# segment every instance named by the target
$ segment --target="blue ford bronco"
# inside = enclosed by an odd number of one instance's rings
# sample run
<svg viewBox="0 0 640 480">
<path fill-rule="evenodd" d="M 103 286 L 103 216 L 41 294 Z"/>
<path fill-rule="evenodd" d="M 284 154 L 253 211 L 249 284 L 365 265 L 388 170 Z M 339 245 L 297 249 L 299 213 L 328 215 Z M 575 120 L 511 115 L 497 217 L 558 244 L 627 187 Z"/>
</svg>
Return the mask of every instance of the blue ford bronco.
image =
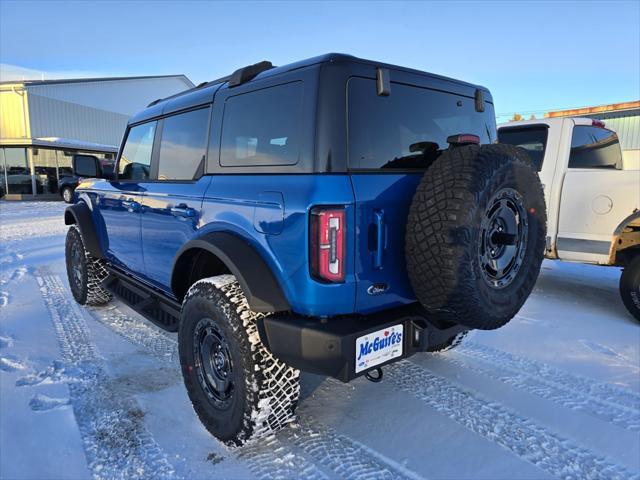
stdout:
<svg viewBox="0 0 640 480">
<path fill-rule="evenodd" d="M 546 231 L 545 205 L 540 181 L 527 155 L 511 146 L 497 144 L 492 94 L 483 87 L 419 71 L 338 54 L 330 54 L 279 67 L 263 62 L 239 69 L 230 75 L 153 103 L 129 120 L 114 172 L 103 172 L 96 157 L 75 155 L 74 172 L 84 179 L 75 192 L 75 203 L 66 209 L 66 261 L 71 292 L 79 304 L 96 305 L 108 302 L 115 295 L 153 323 L 178 334 L 180 362 L 186 388 L 199 418 L 213 435 L 232 445 L 268 434 L 292 420 L 298 398 L 300 370 L 330 376 L 346 382 L 363 375 L 374 381 L 382 380 L 382 366 L 418 353 L 450 348 L 469 329 L 495 329 L 507 323 L 518 312 L 534 286 L 543 257 Z"/>
</svg>

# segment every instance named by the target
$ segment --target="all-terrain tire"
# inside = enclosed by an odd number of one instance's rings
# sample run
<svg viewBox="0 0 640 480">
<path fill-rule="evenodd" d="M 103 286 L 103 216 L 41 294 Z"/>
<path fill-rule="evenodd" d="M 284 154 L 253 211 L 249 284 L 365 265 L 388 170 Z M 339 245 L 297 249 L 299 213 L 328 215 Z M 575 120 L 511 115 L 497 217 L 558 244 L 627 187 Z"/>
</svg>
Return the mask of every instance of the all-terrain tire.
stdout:
<svg viewBox="0 0 640 480">
<path fill-rule="evenodd" d="M 80 230 L 76 225 L 72 225 L 69 229 L 66 237 L 65 248 L 65 256 L 68 280 L 71 291 L 74 298 L 79 304 L 85 305 L 101 305 L 107 303 L 111 298 L 111 294 L 104 288 L 103 283 L 108 276 L 108 272 L 106 268 L 106 264 L 104 260 L 93 257 L 85 248 Z"/>
<path fill-rule="evenodd" d="M 293 420 L 299 394 L 299 370 L 290 367 L 277 359 L 265 348 L 260 339 L 257 322 L 264 314 L 251 311 L 239 284 L 233 275 L 223 275 L 198 281 L 189 290 L 183 302 L 179 332 L 179 352 L 184 382 L 195 411 L 209 432 L 228 445 L 242 445 L 248 441 L 269 435 Z M 203 354 L 207 351 L 214 352 L 213 356 Z M 216 348 L 206 346 L 212 343 Z"/>
<path fill-rule="evenodd" d="M 409 277 L 417 299 L 435 321 L 460 324 L 472 328 L 488 330 L 498 328 L 507 323 L 519 310 L 532 291 L 539 272 L 544 253 L 546 230 L 546 211 L 542 187 L 538 176 L 531 163 L 511 145 L 494 144 L 482 146 L 474 145 L 449 149 L 442 154 L 427 171 L 417 189 L 408 215 L 405 251 Z M 488 266 L 488 238 L 497 238 L 505 244 L 497 246 L 514 256 L 504 271 L 496 269 L 495 277 Z M 512 216 L 516 225 L 513 236 L 496 232 L 502 218 L 495 212 L 504 212 Z M 507 242 L 515 242 L 513 251 Z"/>
<path fill-rule="evenodd" d="M 640 321 L 640 253 L 637 253 L 624 267 L 620 278 L 619 287 L 620 293 L 623 303 L 632 316 L 637 320 Z"/>
</svg>

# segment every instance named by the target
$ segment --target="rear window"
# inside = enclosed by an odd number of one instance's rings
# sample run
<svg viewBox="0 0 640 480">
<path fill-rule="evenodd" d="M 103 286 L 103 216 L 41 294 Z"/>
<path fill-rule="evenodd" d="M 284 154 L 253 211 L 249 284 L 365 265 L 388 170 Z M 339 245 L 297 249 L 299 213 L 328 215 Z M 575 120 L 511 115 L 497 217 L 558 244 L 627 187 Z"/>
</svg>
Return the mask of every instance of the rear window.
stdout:
<svg viewBox="0 0 640 480">
<path fill-rule="evenodd" d="M 597 168 L 618 169 L 622 169 L 622 156 L 618 138 L 616 133 L 610 130 L 593 126 L 578 125 L 574 127 L 572 135 L 571 149 L 569 160 L 569 168 Z"/>
<path fill-rule="evenodd" d="M 302 82 L 294 82 L 231 97 L 225 103 L 222 131 L 220 162 L 222 166 L 268 166 L 293 165 L 298 163 L 302 122 L 302 109 L 303 91 Z"/>
<path fill-rule="evenodd" d="M 542 168 L 547 141 L 548 133 L 548 127 L 545 125 L 534 125 L 536 126 L 518 127 L 507 127 L 498 129 L 498 139 L 499 143 L 514 145 L 525 150 L 536 167 L 538 172 Z"/>
<path fill-rule="evenodd" d="M 474 99 L 444 92 L 392 82 L 390 96 L 378 96 L 374 79 L 350 78 L 348 86 L 349 165 L 351 169 L 400 169 L 425 168 L 448 147 L 446 139 L 450 135 L 466 133 L 478 135 L 483 143 L 491 143 L 495 137 L 495 123 L 492 105 L 486 103 L 485 113 L 476 112 Z"/>
</svg>

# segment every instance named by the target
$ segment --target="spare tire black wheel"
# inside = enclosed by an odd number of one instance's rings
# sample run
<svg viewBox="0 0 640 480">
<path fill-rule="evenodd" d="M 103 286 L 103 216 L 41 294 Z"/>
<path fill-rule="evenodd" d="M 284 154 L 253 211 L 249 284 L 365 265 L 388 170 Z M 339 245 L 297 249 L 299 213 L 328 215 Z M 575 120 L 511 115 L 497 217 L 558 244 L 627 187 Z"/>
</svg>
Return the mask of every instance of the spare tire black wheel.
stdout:
<svg viewBox="0 0 640 480">
<path fill-rule="evenodd" d="M 408 216 L 405 251 L 409 277 L 417 299 L 435 321 L 457 323 L 470 328 L 489 330 L 503 326 L 519 311 L 534 287 L 544 254 L 546 230 L 546 213 L 543 189 L 537 174 L 529 161 L 511 145 L 494 145 L 454 147 L 444 152 L 427 171 L 417 189 Z"/>
</svg>

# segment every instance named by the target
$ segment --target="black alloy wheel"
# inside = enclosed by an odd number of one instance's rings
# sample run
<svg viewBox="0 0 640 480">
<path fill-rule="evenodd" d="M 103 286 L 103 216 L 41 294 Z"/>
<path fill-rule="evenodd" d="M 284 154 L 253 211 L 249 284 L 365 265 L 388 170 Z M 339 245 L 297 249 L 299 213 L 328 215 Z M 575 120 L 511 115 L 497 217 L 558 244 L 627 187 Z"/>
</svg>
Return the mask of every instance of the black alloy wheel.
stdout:
<svg viewBox="0 0 640 480">
<path fill-rule="evenodd" d="M 527 246 L 528 226 L 527 216 L 521 195 L 515 190 L 511 188 L 504 188 L 498 192 L 490 202 L 480 225 L 479 245 L 478 254 L 484 280 L 493 288 L 501 289 L 511 284 L 522 265 Z"/>
</svg>

